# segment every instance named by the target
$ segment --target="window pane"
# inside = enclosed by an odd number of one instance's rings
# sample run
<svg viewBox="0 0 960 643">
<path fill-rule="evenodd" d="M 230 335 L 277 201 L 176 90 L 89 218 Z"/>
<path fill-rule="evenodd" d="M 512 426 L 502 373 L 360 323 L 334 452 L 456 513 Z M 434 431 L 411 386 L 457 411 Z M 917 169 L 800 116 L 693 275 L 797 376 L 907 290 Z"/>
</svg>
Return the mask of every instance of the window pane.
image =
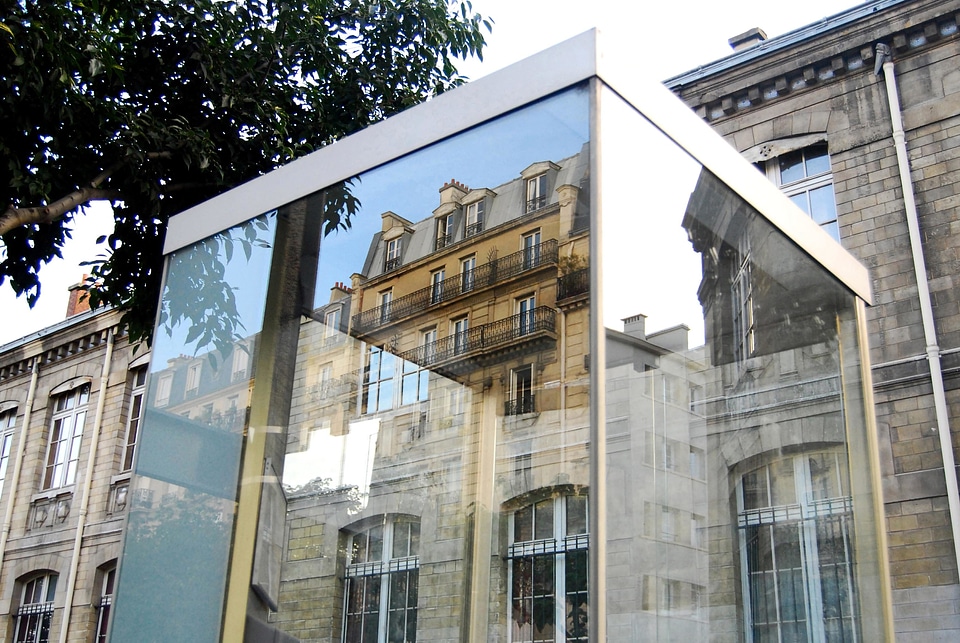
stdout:
<svg viewBox="0 0 960 643">
<path fill-rule="evenodd" d="M 806 176 L 813 176 L 830 171 L 829 155 L 825 146 L 815 146 L 805 149 L 806 163 Z"/>
<path fill-rule="evenodd" d="M 779 159 L 780 176 L 781 184 L 787 184 L 805 178 L 802 151 L 796 151 L 782 155 Z"/>
<path fill-rule="evenodd" d="M 835 197 L 832 184 L 813 189 L 809 191 L 810 206 L 806 211 L 810 214 L 814 221 L 820 224 L 835 221 L 837 217 Z"/>
</svg>

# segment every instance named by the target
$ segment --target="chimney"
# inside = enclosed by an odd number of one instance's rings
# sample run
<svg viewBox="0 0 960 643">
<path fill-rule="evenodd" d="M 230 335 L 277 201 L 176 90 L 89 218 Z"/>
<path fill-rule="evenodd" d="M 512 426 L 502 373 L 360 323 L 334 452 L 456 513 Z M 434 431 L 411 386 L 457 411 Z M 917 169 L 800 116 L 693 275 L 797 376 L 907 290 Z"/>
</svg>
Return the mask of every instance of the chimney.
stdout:
<svg viewBox="0 0 960 643">
<path fill-rule="evenodd" d="M 728 39 L 728 42 L 735 52 L 739 52 L 758 45 L 767 39 L 766 33 L 761 29 L 756 27 Z"/>
<path fill-rule="evenodd" d="M 646 339 L 645 326 L 645 322 L 646 316 L 642 314 L 638 314 L 622 319 L 624 323 L 624 333 L 633 337 L 640 339 Z"/>
<path fill-rule="evenodd" d="M 469 187 L 452 178 L 449 182 L 445 183 L 439 190 L 441 197 L 440 201 L 441 205 L 448 203 L 457 203 L 470 191 Z"/>
<path fill-rule="evenodd" d="M 84 274 L 79 283 L 69 287 L 69 299 L 66 314 L 66 318 L 85 312 L 90 310 L 89 297 L 83 287 L 89 275 Z"/>
</svg>

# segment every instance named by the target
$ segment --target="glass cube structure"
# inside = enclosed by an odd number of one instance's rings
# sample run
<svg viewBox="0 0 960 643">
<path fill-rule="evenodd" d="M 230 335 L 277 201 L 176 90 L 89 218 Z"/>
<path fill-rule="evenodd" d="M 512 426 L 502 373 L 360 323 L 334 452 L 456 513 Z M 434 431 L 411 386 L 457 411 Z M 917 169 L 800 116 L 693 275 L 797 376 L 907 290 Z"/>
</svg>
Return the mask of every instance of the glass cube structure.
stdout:
<svg viewBox="0 0 960 643">
<path fill-rule="evenodd" d="M 112 640 L 339 641 L 855 641 L 888 638 L 892 631 L 863 310 L 871 295 L 866 271 L 658 83 L 642 81 L 631 66 L 590 32 L 489 77 L 461 87 L 176 216 L 170 223 L 164 290 L 112 624 Z"/>
</svg>

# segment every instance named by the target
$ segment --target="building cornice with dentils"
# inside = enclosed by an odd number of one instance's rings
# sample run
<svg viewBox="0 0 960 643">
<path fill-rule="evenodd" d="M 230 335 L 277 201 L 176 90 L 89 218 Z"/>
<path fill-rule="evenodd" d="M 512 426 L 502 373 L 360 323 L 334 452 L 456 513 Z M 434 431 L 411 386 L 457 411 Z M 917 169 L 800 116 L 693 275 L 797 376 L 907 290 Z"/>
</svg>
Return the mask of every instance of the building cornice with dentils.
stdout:
<svg viewBox="0 0 960 643">
<path fill-rule="evenodd" d="M 882 42 L 892 47 L 895 57 L 930 49 L 949 39 L 960 40 L 960 0 L 923 1 L 911 0 L 882 0 L 868 3 L 781 36 L 767 40 L 718 61 L 664 81 L 666 85 L 708 123 L 717 123 L 760 106 L 777 102 L 857 74 L 873 72 L 876 44 Z"/>
</svg>

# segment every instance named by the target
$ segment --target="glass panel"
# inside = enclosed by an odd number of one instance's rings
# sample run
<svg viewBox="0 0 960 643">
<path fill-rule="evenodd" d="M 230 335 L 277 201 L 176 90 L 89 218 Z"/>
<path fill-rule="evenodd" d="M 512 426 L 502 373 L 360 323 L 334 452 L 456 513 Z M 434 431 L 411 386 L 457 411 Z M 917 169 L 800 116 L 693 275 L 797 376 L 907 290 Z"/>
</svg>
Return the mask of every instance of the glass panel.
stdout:
<svg viewBox="0 0 960 643">
<path fill-rule="evenodd" d="M 140 440 L 117 590 L 111 638 L 115 640 L 218 640 L 238 485 L 240 458 L 252 375 L 235 381 L 232 376 L 232 356 L 239 338 L 246 335 L 254 355 L 264 314 L 265 298 L 277 219 L 272 213 L 217 235 L 169 256 L 160 326 L 154 336 L 145 412 L 140 428 Z M 187 370 L 197 359 L 204 360 L 194 392 L 187 391 Z M 156 388 L 159 381 L 172 381 L 167 400 L 158 400 Z M 213 403 L 211 414 L 200 413 L 203 406 Z"/>
<path fill-rule="evenodd" d="M 734 192 L 608 90 L 601 95 L 603 228 L 601 251 L 603 282 L 601 309 L 606 341 L 605 404 L 607 443 L 607 596 L 641 595 L 637 603 L 610 601 L 605 605 L 609 640 L 706 640 L 742 637 L 748 641 L 801 641 L 883 639 L 879 600 L 862 600 L 855 590 L 878 593 L 880 575 L 874 560 L 857 560 L 860 551 L 868 555 L 876 528 L 866 458 L 850 459 L 850 453 L 861 453 L 866 437 L 858 359 L 857 300 Z M 824 168 L 816 153 L 806 159 L 799 152 L 780 157 L 780 181 L 787 183 Z M 703 464 L 686 463 L 692 453 L 702 454 Z M 857 471 L 849 474 L 840 463 L 856 462 Z M 803 203 L 817 189 L 796 197 Z M 632 516 L 644 516 L 642 528 Z"/>
</svg>

